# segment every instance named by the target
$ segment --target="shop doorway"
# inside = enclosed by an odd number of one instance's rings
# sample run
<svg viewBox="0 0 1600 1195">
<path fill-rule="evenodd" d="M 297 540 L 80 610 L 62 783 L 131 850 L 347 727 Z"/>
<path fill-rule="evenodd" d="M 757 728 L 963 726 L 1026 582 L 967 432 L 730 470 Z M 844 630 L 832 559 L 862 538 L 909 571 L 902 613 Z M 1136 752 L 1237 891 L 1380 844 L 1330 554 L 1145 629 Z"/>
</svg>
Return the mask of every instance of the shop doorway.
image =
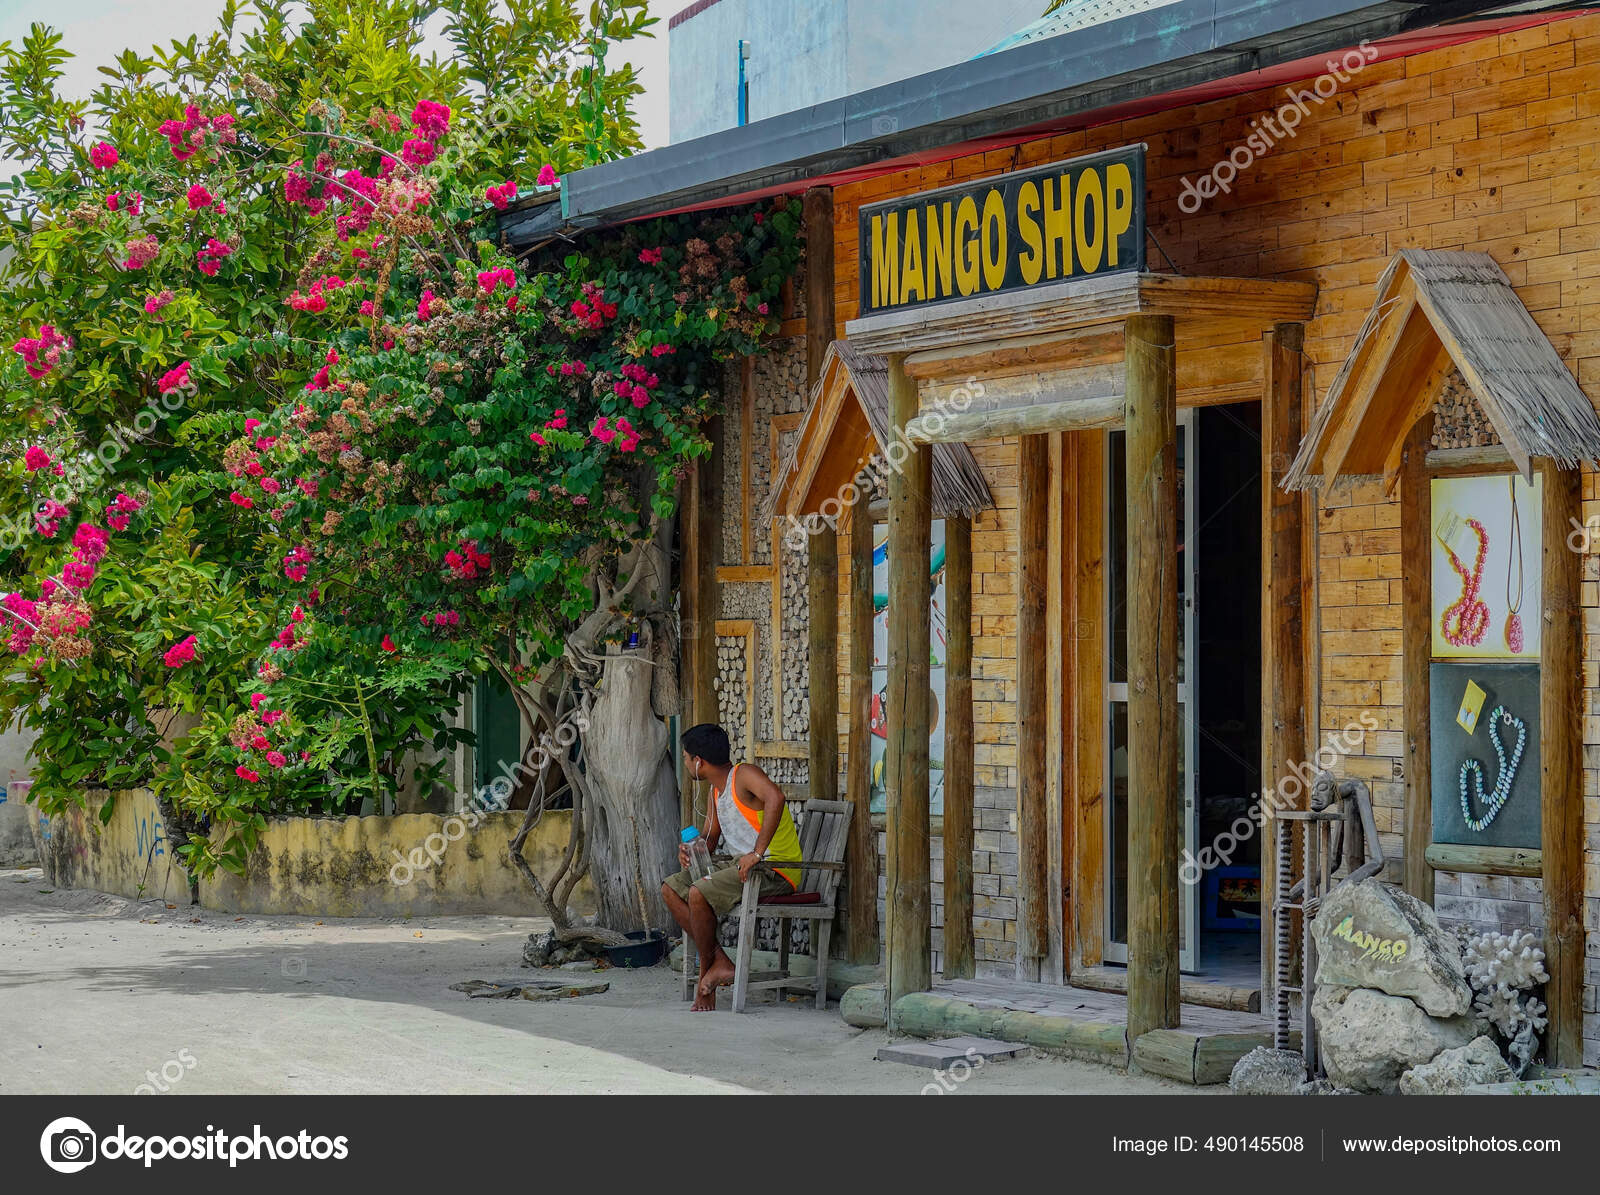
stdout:
<svg viewBox="0 0 1600 1195">
<path fill-rule="evenodd" d="M 1179 642 L 1177 647 L 1180 726 L 1178 790 L 1171 795 L 1183 808 L 1183 840 L 1191 862 L 1178 882 L 1180 917 L 1180 968 L 1205 979 L 1254 988 L 1260 975 L 1260 842 L 1257 833 L 1233 833 L 1253 824 L 1248 814 L 1260 788 L 1261 728 L 1261 490 L 1260 403 L 1184 409 L 1177 430 Z M 1105 810 L 1105 960 L 1126 964 L 1128 875 L 1127 636 L 1127 542 L 1124 432 L 1117 430 L 1106 435 L 1106 601 L 1105 734 L 1108 799 Z"/>
</svg>

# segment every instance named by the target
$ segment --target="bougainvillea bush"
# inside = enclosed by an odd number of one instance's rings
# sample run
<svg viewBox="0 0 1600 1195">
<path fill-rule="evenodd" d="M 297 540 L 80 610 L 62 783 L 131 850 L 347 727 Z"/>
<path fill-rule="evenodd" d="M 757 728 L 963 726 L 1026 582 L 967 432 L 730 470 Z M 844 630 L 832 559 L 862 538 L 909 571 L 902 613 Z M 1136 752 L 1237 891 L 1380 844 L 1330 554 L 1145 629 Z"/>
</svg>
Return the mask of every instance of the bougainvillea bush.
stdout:
<svg viewBox="0 0 1600 1195">
<path fill-rule="evenodd" d="M 639 0 L 596 3 L 583 21 L 568 4 L 515 5 L 505 19 L 480 0 L 444 4 L 451 57 L 422 59 L 416 5 L 358 0 L 291 17 L 287 4 L 228 5 L 219 32 L 147 57 L 123 54 L 89 105 L 59 97 L 60 40 L 37 25 L 20 48 L 0 47 L 0 151 L 29 165 L 6 191 L 3 410 L 0 420 L 0 637 L 11 655 L 0 704 L 38 730 L 32 798 L 56 811 L 92 787 L 153 786 L 184 857 L 196 870 L 243 869 L 267 814 L 348 812 L 434 775 L 410 776 L 421 748 L 446 751 L 462 737 L 448 726 L 464 690 L 488 669 L 506 677 L 531 721 L 567 702 L 602 636 L 666 613 L 633 608 L 627 566 L 671 521 L 679 476 L 707 446 L 699 427 L 723 357 L 756 350 L 797 256 L 795 217 L 783 207 L 644 225 L 516 261 L 495 244 L 496 215 L 557 183 L 562 168 L 634 148 L 632 71 L 602 71 L 605 44 L 638 34 L 647 22 Z"/>
</svg>

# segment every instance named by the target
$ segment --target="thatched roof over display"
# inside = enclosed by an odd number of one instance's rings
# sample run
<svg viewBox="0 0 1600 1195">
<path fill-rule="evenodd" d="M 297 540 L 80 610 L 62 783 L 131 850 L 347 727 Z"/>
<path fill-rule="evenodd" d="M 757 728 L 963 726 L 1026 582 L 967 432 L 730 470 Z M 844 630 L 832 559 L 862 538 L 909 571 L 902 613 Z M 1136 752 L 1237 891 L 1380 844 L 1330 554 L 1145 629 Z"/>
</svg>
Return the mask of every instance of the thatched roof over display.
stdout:
<svg viewBox="0 0 1600 1195">
<path fill-rule="evenodd" d="M 823 501 L 839 496 L 875 455 L 882 459 L 892 439 L 886 358 L 861 352 L 842 339 L 829 344 L 799 432 L 784 458 L 762 517 L 767 520 L 818 513 Z M 935 517 L 971 516 L 995 506 L 990 490 L 969 448 L 964 444 L 932 444 L 931 473 Z"/>
<path fill-rule="evenodd" d="M 1398 468 L 1402 445 L 1414 422 L 1432 408 L 1447 377 L 1457 368 L 1518 469 L 1529 477 L 1533 458 L 1545 458 L 1569 469 L 1600 458 L 1600 416 L 1493 258 L 1478 252 L 1401 250 L 1379 279 L 1376 300 L 1349 354 L 1318 410 L 1282 485 L 1294 491 L 1329 483 L 1341 476 L 1392 476 Z"/>
</svg>

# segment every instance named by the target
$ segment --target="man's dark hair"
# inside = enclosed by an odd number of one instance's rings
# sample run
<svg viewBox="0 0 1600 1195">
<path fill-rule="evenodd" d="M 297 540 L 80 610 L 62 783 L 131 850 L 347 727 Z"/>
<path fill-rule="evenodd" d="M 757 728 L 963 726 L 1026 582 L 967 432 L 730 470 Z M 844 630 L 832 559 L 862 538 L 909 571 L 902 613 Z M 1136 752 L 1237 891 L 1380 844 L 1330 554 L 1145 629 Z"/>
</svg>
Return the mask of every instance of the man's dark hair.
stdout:
<svg viewBox="0 0 1600 1195">
<path fill-rule="evenodd" d="M 690 755 L 699 757 L 714 767 L 727 767 L 731 762 L 729 737 L 721 725 L 705 723 L 692 726 L 682 734 L 681 748 Z"/>
</svg>

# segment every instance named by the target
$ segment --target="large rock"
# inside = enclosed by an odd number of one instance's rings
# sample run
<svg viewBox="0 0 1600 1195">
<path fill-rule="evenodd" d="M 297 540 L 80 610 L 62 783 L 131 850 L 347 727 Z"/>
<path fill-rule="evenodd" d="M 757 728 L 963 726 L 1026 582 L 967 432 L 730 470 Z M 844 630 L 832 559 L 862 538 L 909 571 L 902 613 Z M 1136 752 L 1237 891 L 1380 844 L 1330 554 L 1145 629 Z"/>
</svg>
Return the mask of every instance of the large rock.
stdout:
<svg viewBox="0 0 1600 1195">
<path fill-rule="evenodd" d="M 1399 1090 L 1402 1094 L 1419 1095 L 1460 1094 L 1472 1085 L 1508 1082 L 1513 1078 L 1511 1069 L 1491 1037 L 1479 1036 L 1465 1046 L 1444 1051 L 1431 1061 L 1407 1071 L 1399 1080 Z"/>
<path fill-rule="evenodd" d="M 1317 981 L 1346 987 L 1375 989 L 1393 996 L 1409 997 L 1434 1017 L 1451 1017 L 1469 1012 L 1473 995 L 1465 977 L 1459 946 L 1455 936 L 1442 929 L 1432 908 L 1406 893 L 1370 879 L 1335 889 L 1323 902 L 1311 925 L 1317 951 Z"/>
<path fill-rule="evenodd" d="M 1299 1053 L 1262 1047 L 1257 1047 L 1241 1057 L 1235 1065 L 1229 1077 L 1229 1088 L 1235 1095 L 1281 1095 L 1292 1094 L 1306 1082 L 1304 1059 Z"/>
<path fill-rule="evenodd" d="M 1395 1094 L 1402 1073 L 1432 1060 L 1444 1051 L 1467 1045 L 1478 1034 L 1478 1024 L 1470 1014 L 1446 1019 L 1431 1017 L 1410 999 L 1364 988 L 1353 989 L 1319 982 L 1312 1007 L 1322 1058 L 1329 1077 L 1336 1085 L 1370 1093 Z"/>
</svg>

